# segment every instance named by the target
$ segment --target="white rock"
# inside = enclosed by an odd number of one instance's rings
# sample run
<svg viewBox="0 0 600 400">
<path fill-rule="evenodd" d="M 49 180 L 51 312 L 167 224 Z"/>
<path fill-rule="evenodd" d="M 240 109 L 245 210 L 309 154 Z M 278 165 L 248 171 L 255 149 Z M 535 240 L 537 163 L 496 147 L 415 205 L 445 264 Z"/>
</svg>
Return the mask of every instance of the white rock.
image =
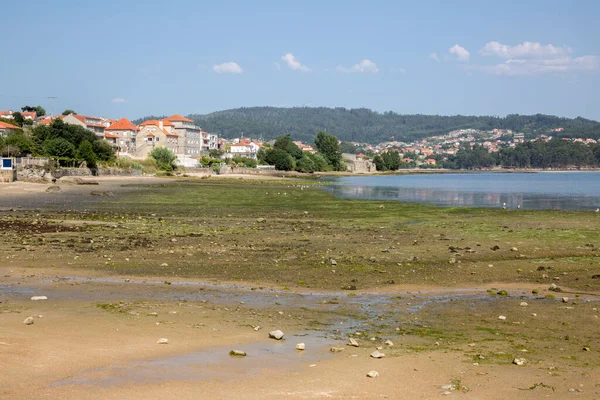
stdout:
<svg viewBox="0 0 600 400">
<path fill-rule="evenodd" d="M 168 344 L 169 342 L 170 341 L 166 338 L 160 338 L 157 342 L 157 344 Z"/>
<path fill-rule="evenodd" d="M 375 378 L 379 377 L 379 373 L 376 371 L 373 370 L 367 373 L 367 377 L 371 378 Z"/>
<path fill-rule="evenodd" d="M 280 340 L 284 337 L 284 333 L 280 330 L 277 330 L 269 332 L 269 338 L 274 338 L 272 339 Z"/>
<path fill-rule="evenodd" d="M 305 343 L 298 343 L 296 346 L 296 350 L 305 350 Z"/>
<path fill-rule="evenodd" d="M 247 353 L 241 350 L 237 350 L 233 349 L 235 350 L 231 350 L 229 354 L 232 356 L 243 357 L 245 357 Z"/>
<path fill-rule="evenodd" d="M 254 331 L 257 331 L 261 329 L 261 326 L 257 326 L 259 325 L 255 326 L 254 329 L 253 327 Z"/>
<path fill-rule="evenodd" d="M 344 348 L 338 347 L 331 347 L 330 349 L 330 353 L 331 352 L 335 353 L 344 351 Z"/>
<path fill-rule="evenodd" d="M 392 341 L 391 340 L 387 340 L 383 343 L 385 343 L 385 345 L 390 346 L 390 347 L 394 345 Z"/>
<path fill-rule="evenodd" d="M 386 355 L 376 350 L 370 354 L 370 357 L 375 358 L 382 358 Z"/>
<path fill-rule="evenodd" d="M 30 316 L 31 317 L 28 317 L 22 322 L 26 325 L 30 325 L 34 324 L 34 318 Z"/>
<path fill-rule="evenodd" d="M 445 392 L 441 392 L 440 394 L 446 396 L 450 395 L 453 393 L 449 391 L 443 391 Z"/>
<path fill-rule="evenodd" d="M 520 305 L 522 307 L 527 307 L 528 305 L 528 303 L 526 302 L 521 302 Z"/>
<path fill-rule="evenodd" d="M 504 320 L 502 321 L 506 320 L 506 316 L 501 315 L 497 318 L 500 320 Z"/>
<path fill-rule="evenodd" d="M 563 303 L 567 303 L 569 300 L 569 298 L 567 297 L 562 297 L 562 299 L 561 299 Z"/>
<path fill-rule="evenodd" d="M 42 300 L 46 300 L 48 299 L 47 296 L 35 296 L 31 297 L 31 300 L 34 301 Z"/>
<path fill-rule="evenodd" d="M 516 365 L 520 366 L 524 365 L 527 361 L 525 358 L 515 358 L 512 363 Z"/>
<path fill-rule="evenodd" d="M 348 346 L 359 347 L 359 345 L 357 341 L 358 340 L 352 339 L 354 338 L 349 338 L 349 342 L 347 344 Z"/>
</svg>

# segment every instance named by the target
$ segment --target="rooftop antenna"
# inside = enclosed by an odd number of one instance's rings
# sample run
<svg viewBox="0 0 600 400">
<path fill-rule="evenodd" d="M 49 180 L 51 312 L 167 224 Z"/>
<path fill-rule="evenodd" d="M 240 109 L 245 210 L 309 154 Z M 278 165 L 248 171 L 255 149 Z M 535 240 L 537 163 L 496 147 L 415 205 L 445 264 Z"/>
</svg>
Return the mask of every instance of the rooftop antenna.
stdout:
<svg viewBox="0 0 600 400">
<path fill-rule="evenodd" d="M 50 116 L 54 117 L 54 100 L 58 97 L 54 96 L 49 96 L 46 98 L 51 99 L 52 105 L 51 104 L 52 110 L 52 115 Z"/>
</svg>

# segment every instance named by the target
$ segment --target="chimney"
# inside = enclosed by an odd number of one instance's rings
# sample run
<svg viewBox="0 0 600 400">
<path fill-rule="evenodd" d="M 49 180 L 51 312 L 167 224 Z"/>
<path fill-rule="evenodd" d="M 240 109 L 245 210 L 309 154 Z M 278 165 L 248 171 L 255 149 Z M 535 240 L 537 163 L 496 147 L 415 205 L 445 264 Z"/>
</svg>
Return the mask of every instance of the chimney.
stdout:
<svg viewBox="0 0 600 400">
<path fill-rule="evenodd" d="M 162 131 L 163 129 L 163 121 L 161 120 L 159 120 L 159 127 Z"/>
</svg>

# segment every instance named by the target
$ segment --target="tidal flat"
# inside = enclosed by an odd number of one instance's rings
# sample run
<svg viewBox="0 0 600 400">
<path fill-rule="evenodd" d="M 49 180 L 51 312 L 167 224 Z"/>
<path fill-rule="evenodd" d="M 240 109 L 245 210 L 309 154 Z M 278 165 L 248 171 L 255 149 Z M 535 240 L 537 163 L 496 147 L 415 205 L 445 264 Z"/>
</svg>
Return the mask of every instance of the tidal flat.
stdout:
<svg viewBox="0 0 600 400">
<path fill-rule="evenodd" d="M 539 398 L 541 392 L 552 398 L 563 398 L 572 388 L 579 398 L 597 398 L 600 392 L 600 339 L 597 334 L 600 285 L 600 215 L 587 211 L 536 211 L 449 207 L 389 201 L 339 199 L 322 189 L 320 180 L 253 180 L 209 177 L 105 182 L 94 188 L 71 187 L 57 193 L 22 193 L 8 200 L 0 198 L 0 253 L 2 257 L 0 292 L 0 348 L 15 371 L 1 379 L 0 394 L 8 399 L 30 396 L 94 398 L 89 386 L 100 387 L 105 398 L 133 395 L 144 385 L 147 397 L 190 393 L 218 382 L 226 389 L 220 398 L 243 398 L 248 390 L 262 398 L 347 397 L 361 388 L 366 394 L 361 398 L 435 396 L 449 383 L 455 395 L 491 398 Z M 156 371 L 158 360 L 208 352 L 223 348 L 223 353 L 248 344 L 248 360 L 257 349 L 252 378 L 238 372 L 239 360 L 217 357 L 209 371 L 198 367 L 207 363 L 205 356 L 198 356 L 197 375 L 186 373 L 181 380 L 159 374 L 126 378 L 133 362 Z M 306 363 L 294 349 L 270 353 L 266 331 L 282 328 L 289 331 L 288 340 L 308 342 Z M 328 346 L 344 346 L 350 337 L 359 341 L 360 347 L 329 355 Z M 368 357 L 378 346 L 387 356 L 379 361 Z M 44 315 L 29 327 L 21 323 L 26 316 Z M 20 386 L 18 379 L 40 378 L 33 386 Z M 158 347 L 155 340 L 168 334 L 170 345 Z M 365 374 L 376 367 L 381 377 L 367 379 Z M 261 367 L 284 360 L 282 369 Z M 32 302 L 33 295 L 47 295 L 49 300 Z M 289 388 L 271 384 L 286 378 Z M 512 364 L 518 358 L 526 358 L 525 366 Z M 312 388 L 303 387 L 303 379 L 312 379 Z M 26 367 L 28 358 L 41 368 Z M 116 374 L 125 379 L 102 380 Z M 227 385 L 231 381 L 241 382 L 235 389 Z M 416 366 L 405 371 L 407 361 Z M 91 195 L 91 189 L 107 196 Z"/>
</svg>

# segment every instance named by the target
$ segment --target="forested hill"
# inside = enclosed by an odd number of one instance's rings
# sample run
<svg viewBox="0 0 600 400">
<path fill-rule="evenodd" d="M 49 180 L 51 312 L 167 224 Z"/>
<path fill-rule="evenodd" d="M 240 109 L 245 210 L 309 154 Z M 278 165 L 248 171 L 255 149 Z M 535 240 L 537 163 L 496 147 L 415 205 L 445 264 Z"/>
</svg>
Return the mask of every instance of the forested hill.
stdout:
<svg viewBox="0 0 600 400">
<path fill-rule="evenodd" d="M 538 133 L 550 133 L 550 129 L 565 128 L 559 135 L 569 137 L 600 138 L 600 123 L 582 118 L 571 119 L 539 114 L 527 116 L 513 114 L 505 117 L 475 116 L 404 115 L 391 112 L 380 113 L 364 108 L 358 109 L 311 107 L 277 108 L 273 107 L 252 107 L 220 111 L 204 115 L 193 114 L 188 116 L 206 131 L 216 133 L 221 137 L 232 138 L 241 136 L 257 138 L 262 137 L 266 140 L 288 133 L 295 139 L 307 142 L 312 142 L 317 132 L 323 130 L 338 137 L 342 141 L 368 142 L 374 144 L 391 140 L 409 141 L 435 135 L 444 134 L 454 130 L 470 128 L 482 130 L 490 130 L 494 128 L 509 129 L 527 134 Z"/>
</svg>

